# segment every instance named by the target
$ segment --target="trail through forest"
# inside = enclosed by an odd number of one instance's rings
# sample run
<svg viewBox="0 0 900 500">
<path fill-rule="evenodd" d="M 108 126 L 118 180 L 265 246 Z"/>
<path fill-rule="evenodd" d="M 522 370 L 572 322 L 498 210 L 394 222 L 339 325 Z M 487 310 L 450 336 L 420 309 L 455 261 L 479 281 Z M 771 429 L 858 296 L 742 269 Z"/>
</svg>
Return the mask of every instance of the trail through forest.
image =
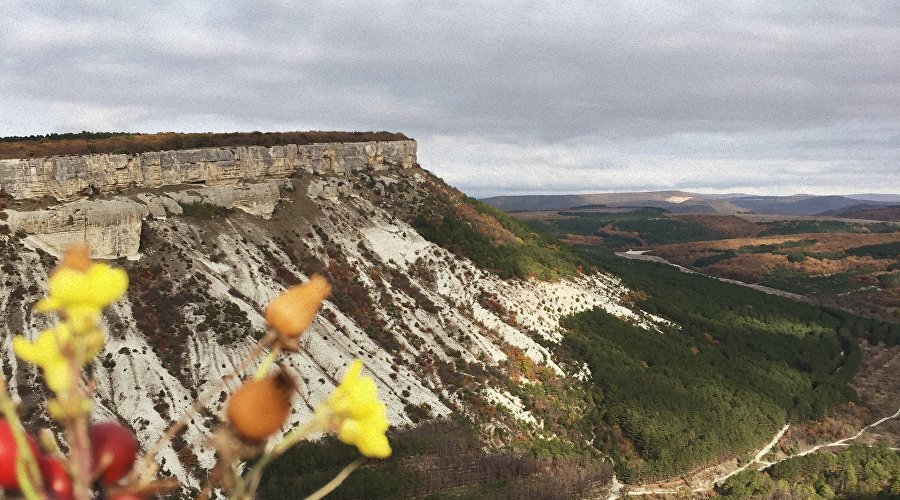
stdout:
<svg viewBox="0 0 900 500">
<path fill-rule="evenodd" d="M 813 298 L 762 285 L 744 282 L 736 280 L 714 276 L 696 271 L 691 269 L 669 261 L 661 257 L 653 255 L 646 255 L 644 251 L 630 251 L 624 252 L 616 252 L 617 256 L 629 259 L 663 263 L 677 268 L 684 273 L 696 274 L 704 276 L 728 283 L 736 284 L 757 290 L 768 294 L 775 295 L 810 304 L 817 305 L 821 305 L 821 302 Z"/>
<path fill-rule="evenodd" d="M 776 464 L 790 459 L 804 456 L 827 448 L 843 446 L 849 446 L 851 441 L 856 440 L 867 431 L 880 425 L 889 420 L 900 417 L 900 407 L 895 413 L 880 419 L 864 427 L 858 432 L 852 436 L 816 446 L 802 452 L 788 456 L 774 462 L 763 461 L 762 457 L 769 453 L 789 428 L 787 423 L 764 448 L 760 450 L 752 460 L 740 467 L 735 468 L 727 473 L 705 481 L 689 490 L 684 487 L 646 487 L 642 485 L 636 485 L 632 486 L 621 483 L 614 477 L 608 500 L 613 500 L 629 496 L 634 496 L 658 494 L 675 494 L 688 492 L 697 493 L 711 491 L 716 485 L 720 484 L 732 476 L 745 470 L 755 464 L 763 466 L 757 470 L 764 470 Z"/>
</svg>

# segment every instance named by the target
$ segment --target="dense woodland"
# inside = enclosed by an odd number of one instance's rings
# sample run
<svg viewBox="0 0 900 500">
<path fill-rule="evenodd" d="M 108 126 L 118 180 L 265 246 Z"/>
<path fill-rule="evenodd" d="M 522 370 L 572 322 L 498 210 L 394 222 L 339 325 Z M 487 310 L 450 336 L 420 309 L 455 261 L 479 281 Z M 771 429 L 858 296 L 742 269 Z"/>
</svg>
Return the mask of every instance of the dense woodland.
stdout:
<svg viewBox="0 0 900 500">
<path fill-rule="evenodd" d="M 564 459 L 549 459 L 503 451 L 485 452 L 474 428 L 464 421 L 434 421 L 415 428 L 389 431 L 389 437 L 394 453 L 390 459 L 366 462 L 345 481 L 329 498 L 342 499 L 374 498 L 485 499 L 497 498 L 560 499 L 584 497 L 595 484 L 605 484 L 611 479 L 612 471 L 608 465 L 578 458 Z M 266 470 L 259 493 L 262 499 L 303 498 L 331 480 L 340 470 L 358 457 L 358 452 L 329 436 L 315 442 L 303 442 L 293 448 Z"/>
<path fill-rule="evenodd" d="M 860 361 L 859 337 L 896 344 L 900 339 L 900 325 L 863 320 L 843 312 L 826 310 L 710 279 L 686 274 L 664 265 L 618 259 L 595 249 L 583 249 L 599 263 L 648 296 L 638 307 L 678 324 L 651 332 L 595 309 L 566 318 L 562 324 L 568 331 L 563 344 L 591 368 L 595 414 L 591 415 L 599 432 L 595 444 L 616 458 L 617 470 L 627 481 L 645 481 L 676 475 L 713 460 L 746 454 L 762 444 L 786 421 L 798 422 L 823 418 L 830 409 L 855 397 L 847 385 Z"/>
<path fill-rule="evenodd" d="M 771 222 L 761 223 L 765 228 L 757 235 L 761 236 L 810 233 L 867 233 L 895 232 L 899 230 L 897 225 L 877 222 L 863 223 L 832 220 L 786 220 Z"/>
<path fill-rule="evenodd" d="M 859 338 L 892 343 L 900 342 L 900 325 L 862 319 L 841 311 L 824 309 L 694 275 L 685 274 L 665 265 L 624 260 L 596 247 L 565 248 L 550 237 L 573 232 L 597 231 L 598 226 L 609 225 L 621 237 L 627 237 L 626 228 L 642 240 L 669 242 L 715 237 L 719 234 L 690 221 L 667 219 L 654 209 L 622 214 L 591 214 L 544 223 L 529 223 L 536 235 L 504 214 L 493 215 L 516 234 L 520 242 L 496 243 L 450 209 L 443 217 L 416 221 L 418 229 L 427 238 L 506 276 L 552 277 L 551 273 L 523 272 L 535 260 L 550 268 L 556 261 L 531 257 L 542 252 L 576 268 L 601 268 L 622 278 L 630 288 L 641 291 L 638 307 L 673 322 L 677 327 L 662 326 L 660 331 L 648 331 L 598 310 L 581 313 L 563 320 L 568 332 L 560 355 L 586 360 L 593 375 L 591 393 L 595 410 L 576 426 L 595 435 L 594 445 L 616 458 L 617 470 L 626 481 L 641 481 L 669 477 L 719 459 L 747 454 L 767 441 L 786 421 L 800 422 L 824 417 L 835 406 L 855 399 L 847 384 L 860 361 Z M 790 251 L 811 241 L 801 240 L 774 248 L 750 247 L 728 253 L 726 258 L 738 253 Z"/>
<path fill-rule="evenodd" d="M 170 132 L 147 134 L 119 132 L 94 132 L 4 137 L 0 138 L 0 159 L 42 157 L 64 155 L 79 155 L 97 153 L 132 154 L 147 152 L 209 147 L 270 146 L 289 144 L 303 144 L 338 142 L 388 141 L 409 139 L 401 133 L 381 132 L 310 131 L 306 132 L 178 133 Z"/>
<path fill-rule="evenodd" d="M 900 451 L 888 449 L 882 446 L 871 446 L 855 445 L 837 454 L 812 454 L 780 462 L 763 472 L 752 470 L 745 471 L 730 478 L 719 488 L 720 493 L 726 498 L 848 498 L 893 499 L 900 498 Z"/>
</svg>

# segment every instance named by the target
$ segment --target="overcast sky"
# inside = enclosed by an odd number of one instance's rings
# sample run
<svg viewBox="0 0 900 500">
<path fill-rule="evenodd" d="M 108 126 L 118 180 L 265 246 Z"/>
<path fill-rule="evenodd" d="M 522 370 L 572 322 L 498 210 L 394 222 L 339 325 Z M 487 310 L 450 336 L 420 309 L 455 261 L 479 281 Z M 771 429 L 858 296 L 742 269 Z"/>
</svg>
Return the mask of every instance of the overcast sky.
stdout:
<svg viewBox="0 0 900 500">
<path fill-rule="evenodd" d="M 390 130 L 418 139 L 420 164 L 471 195 L 676 189 L 716 192 L 737 191 L 763 194 L 900 192 L 900 3 L 896 1 L 699 2 L 515 1 L 480 2 L 376 1 L 359 2 L 171 1 L 1 1 L 0 10 L 0 136 L 76 131 Z"/>
</svg>

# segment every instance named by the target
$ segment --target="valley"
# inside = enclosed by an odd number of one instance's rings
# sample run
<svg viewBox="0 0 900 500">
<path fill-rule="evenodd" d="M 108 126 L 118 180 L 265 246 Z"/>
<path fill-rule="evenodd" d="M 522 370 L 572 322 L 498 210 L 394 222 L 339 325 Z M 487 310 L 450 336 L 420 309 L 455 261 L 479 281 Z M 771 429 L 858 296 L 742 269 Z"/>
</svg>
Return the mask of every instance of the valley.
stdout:
<svg viewBox="0 0 900 500">
<path fill-rule="evenodd" d="M 805 296 L 826 306 L 843 308 L 855 313 L 895 322 L 900 320 L 900 224 L 887 221 L 871 221 L 802 216 L 671 214 L 657 208 L 646 207 L 635 209 L 583 209 L 514 213 L 534 229 L 546 231 L 572 244 L 592 245 L 619 251 L 642 250 L 647 258 L 655 256 L 692 270 L 718 277 L 776 289 L 798 296 Z"/>
<path fill-rule="evenodd" d="M 606 497 L 615 484 L 666 483 L 737 459 L 745 464 L 787 426 L 786 439 L 819 444 L 851 436 L 893 401 L 889 380 L 900 334 L 897 324 L 777 297 L 655 263 L 621 259 L 612 249 L 664 249 L 697 260 L 727 253 L 786 260 L 798 250 L 812 263 L 828 252 L 842 252 L 848 270 L 868 269 L 872 279 L 894 272 L 884 256 L 899 233 L 880 223 L 809 226 L 666 214 L 658 208 L 564 211 L 524 222 L 460 192 L 418 165 L 414 140 L 285 144 L 106 154 L 0 161 L 3 192 L 0 243 L 4 274 L 0 302 L 8 320 L 0 328 L 3 373 L 30 427 L 54 429 L 43 402 L 47 393 L 40 371 L 17 360 L 9 347 L 13 334 L 35 335 L 49 320 L 31 311 L 64 244 L 86 240 L 104 257 L 129 272 L 129 294 L 103 318 L 110 337 L 90 372 L 98 394 L 93 418 L 118 420 L 133 428 L 145 452 L 196 399 L 211 401 L 155 458 L 163 475 L 181 480 L 180 497 L 194 496 L 217 460 L 209 441 L 227 394 L 216 382 L 226 379 L 265 331 L 262 307 L 287 287 L 320 272 L 332 282 L 334 293 L 283 368 L 300 383 L 286 429 L 310 415 L 354 358 L 362 359 L 386 404 L 396 456 L 364 464 L 335 498 L 429 496 L 439 498 Z M 328 437 L 303 444 L 276 462 L 261 484 L 265 499 L 315 490 L 354 456 L 346 446 Z M 828 440 L 816 424 L 840 417 L 852 433 Z M 891 439 L 887 423 L 878 441 Z M 851 246 L 851 235 L 868 238 Z"/>
</svg>

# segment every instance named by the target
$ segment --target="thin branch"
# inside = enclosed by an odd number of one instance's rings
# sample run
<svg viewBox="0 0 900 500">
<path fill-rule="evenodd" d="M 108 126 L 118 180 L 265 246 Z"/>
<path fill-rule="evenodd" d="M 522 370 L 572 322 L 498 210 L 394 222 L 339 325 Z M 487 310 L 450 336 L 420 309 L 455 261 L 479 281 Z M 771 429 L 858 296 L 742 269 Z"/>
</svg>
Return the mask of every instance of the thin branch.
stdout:
<svg viewBox="0 0 900 500">
<path fill-rule="evenodd" d="M 318 490 L 307 497 L 306 500 L 319 500 L 323 498 L 334 490 L 356 469 L 366 460 L 363 458 L 359 458 L 344 468 L 335 478 Z"/>
<path fill-rule="evenodd" d="M 172 424 L 148 452 L 142 457 L 140 462 L 133 470 L 140 474 L 141 481 L 146 481 L 155 476 L 159 466 L 154 459 L 164 446 L 174 438 L 202 408 L 206 406 L 213 398 L 227 383 L 241 374 L 275 339 L 276 335 L 270 333 L 259 342 L 251 352 L 247 354 L 233 371 L 225 376 L 211 389 L 194 403 L 177 421 Z"/>
</svg>

